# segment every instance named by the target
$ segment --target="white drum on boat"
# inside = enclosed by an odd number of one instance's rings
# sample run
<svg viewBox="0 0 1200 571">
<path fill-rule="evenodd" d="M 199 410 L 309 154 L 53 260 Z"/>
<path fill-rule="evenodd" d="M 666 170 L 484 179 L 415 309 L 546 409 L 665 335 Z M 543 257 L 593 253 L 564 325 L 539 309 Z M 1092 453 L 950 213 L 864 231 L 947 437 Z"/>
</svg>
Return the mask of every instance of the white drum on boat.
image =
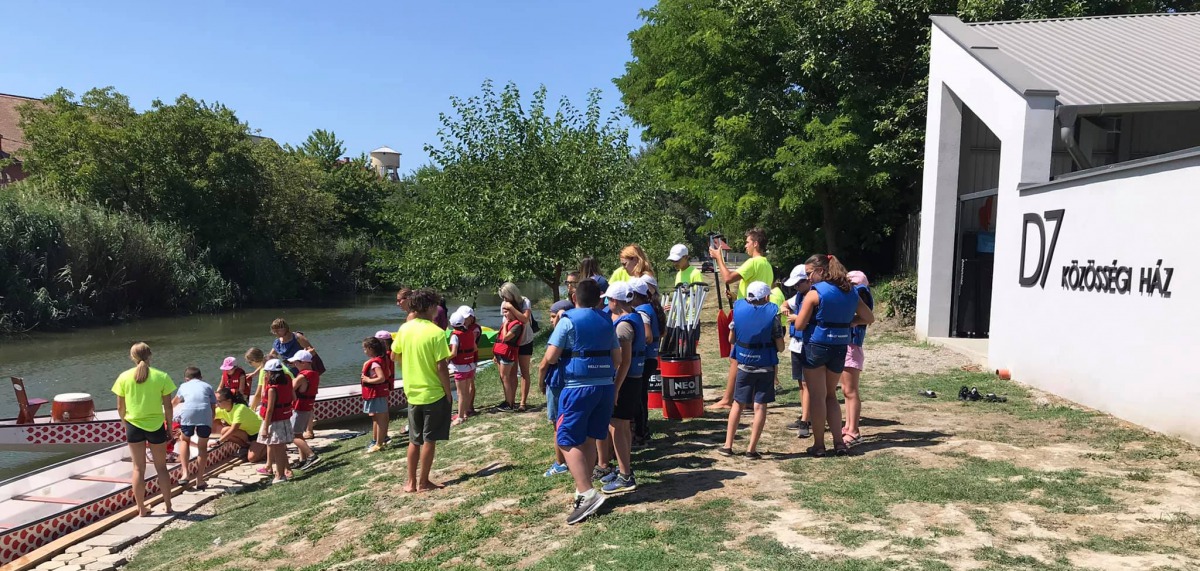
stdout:
<svg viewBox="0 0 1200 571">
<path fill-rule="evenodd" d="M 92 395 L 85 393 L 65 393 L 54 396 L 51 417 L 53 422 L 83 422 L 95 420 L 95 408 Z"/>
</svg>

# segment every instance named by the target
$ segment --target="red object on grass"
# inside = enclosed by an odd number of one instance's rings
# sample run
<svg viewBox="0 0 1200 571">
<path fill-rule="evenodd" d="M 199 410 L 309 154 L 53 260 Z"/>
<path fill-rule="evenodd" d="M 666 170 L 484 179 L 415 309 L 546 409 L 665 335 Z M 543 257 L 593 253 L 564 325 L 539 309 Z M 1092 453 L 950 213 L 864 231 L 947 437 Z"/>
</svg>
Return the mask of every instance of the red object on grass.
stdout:
<svg viewBox="0 0 1200 571">
<path fill-rule="evenodd" d="M 701 360 L 698 355 L 682 359 L 660 359 L 660 372 L 663 379 L 662 400 L 664 417 L 670 419 L 698 418 L 704 416 Z"/>
</svg>

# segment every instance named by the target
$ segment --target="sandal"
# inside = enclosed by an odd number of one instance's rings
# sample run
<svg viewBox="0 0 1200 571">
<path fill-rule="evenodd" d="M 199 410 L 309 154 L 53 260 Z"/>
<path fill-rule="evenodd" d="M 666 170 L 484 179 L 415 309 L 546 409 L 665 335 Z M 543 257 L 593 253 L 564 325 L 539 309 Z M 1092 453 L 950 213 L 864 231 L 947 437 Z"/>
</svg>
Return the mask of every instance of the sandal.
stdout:
<svg viewBox="0 0 1200 571">
<path fill-rule="evenodd" d="M 847 448 L 860 444 L 863 440 L 861 434 L 850 434 L 848 433 L 843 435 L 843 440 Z"/>
<path fill-rule="evenodd" d="M 815 458 L 823 458 L 826 456 L 826 452 L 825 448 L 816 446 L 814 445 L 807 448 L 805 452 L 809 455 Z"/>
<path fill-rule="evenodd" d="M 850 452 L 848 447 L 835 447 L 834 451 L 834 455 L 839 457 L 844 456 L 849 456 Z"/>
</svg>

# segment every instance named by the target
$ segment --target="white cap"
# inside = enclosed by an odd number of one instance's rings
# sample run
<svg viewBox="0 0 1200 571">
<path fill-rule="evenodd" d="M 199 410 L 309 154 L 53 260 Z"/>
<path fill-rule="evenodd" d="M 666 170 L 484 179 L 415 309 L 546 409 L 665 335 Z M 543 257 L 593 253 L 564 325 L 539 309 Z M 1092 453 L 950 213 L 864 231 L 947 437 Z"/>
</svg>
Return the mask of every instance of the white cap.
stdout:
<svg viewBox="0 0 1200 571">
<path fill-rule="evenodd" d="M 282 362 L 278 359 L 271 359 L 266 362 L 264 366 L 264 370 L 274 372 L 283 370 L 283 366 Z"/>
<path fill-rule="evenodd" d="M 799 264 L 793 268 L 788 278 L 782 283 L 786 286 L 793 287 L 801 281 L 808 279 L 805 266 L 804 264 Z"/>
<path fill-rule="evenodd" d="M 770 288 L 766 283 L 759 281 L 755 281 L 750 284 L 747 289 L 746 298 L 750 302 L 768 299 L 770 295 Z"/>
<path fill-rule="evenodd" d="M 638 277 L 640 278 L 635 278 L 629 281 L 628 284 L 632 292 L 645 296 L 649 296 L 649 289 L 644 277 Z"/>
<path fill-rule="evenodd" d="M 630 282 L 619 281 L 610 283 L 608 290 L 606 291 L 606 295 L 609 299 L 627 303 L 632 300 L 634 292 Z"/>
<path fill-rule="evenodd" d="M 475 312 L 471 306 L 461 305 L 454 312 L 462 315 L 464 319 L 470 317 L 475 317 Z"/>
<path fill-rule="evenodd" d="M 672 262 L 677 261 L 689 255 L 689 251 L 686 245 L 682 244 L 676 244 L 671 248 L 670 253 L 667 259 Z"/>
<path fill-rule="evenodd" d="M 653 275 L 647 274 L 641 277 L 640 279 L 645 285 L 650 286 L 657 290 L 659 286 L 656 278 Z"/>
<path fill-rule="evenodd" d="M 287 361 L 292 362 L 300 362 L 311 363 L 313 359 L 312 353 L 306 350 L 299 350 Z"/>
<path fill-rule="evenodd" d="M 461 327 L 465 325 L 465 321 L 467 316 L 460 311 L 456 311 L 449 316 L 448 320 L 450 327 Z"/>
</svg>

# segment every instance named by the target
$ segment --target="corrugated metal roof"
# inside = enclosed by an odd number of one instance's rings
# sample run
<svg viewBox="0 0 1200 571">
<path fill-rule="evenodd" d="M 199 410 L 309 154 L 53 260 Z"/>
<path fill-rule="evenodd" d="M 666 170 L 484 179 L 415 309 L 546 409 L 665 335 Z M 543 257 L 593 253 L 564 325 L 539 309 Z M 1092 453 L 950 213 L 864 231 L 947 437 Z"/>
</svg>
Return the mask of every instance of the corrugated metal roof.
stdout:
<svg viewBox="0 0 1200 571">
<path fill-rule="evenodd" d="M 971 28 L 993 42 L 1032 73 L 1058 90 L 1059 104 L 1073 106 L 1104 106 L 1200 102 L 1200 13 L 1175 13 L 978 23 L 970 24 Z"/>
</svg>

